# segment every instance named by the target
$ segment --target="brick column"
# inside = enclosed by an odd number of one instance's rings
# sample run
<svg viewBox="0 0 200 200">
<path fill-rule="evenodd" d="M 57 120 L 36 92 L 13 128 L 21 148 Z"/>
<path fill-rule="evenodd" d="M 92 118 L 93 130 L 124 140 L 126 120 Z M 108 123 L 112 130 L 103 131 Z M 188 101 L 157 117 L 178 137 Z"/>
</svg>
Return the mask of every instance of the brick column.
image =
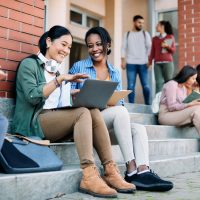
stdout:
<svg viewBox="0 0 200 200">
<path fill-rule="evenodd" d="M 178 21 L 179 42 L 179 67 L 181 67 L 187 64 L 194 66 L 195 66 L 200 63 L 200 1 L 198 0 L 178 0 L 178 17 L 179 23 Z"/>
<path fill-rule="evenodd" d="M 0 97 L 13 98 L 13 90 L 15 75 L 16 68 L 19 61 L 25 57 L 38 51 L 37 44 L 39 38 L 44 31 L 44 0 L 5 0 L 0 2 L 0 64 L 3 70 L 5 70 L 8 76 L 6 81 L 0 81 Z"/>
</svg>

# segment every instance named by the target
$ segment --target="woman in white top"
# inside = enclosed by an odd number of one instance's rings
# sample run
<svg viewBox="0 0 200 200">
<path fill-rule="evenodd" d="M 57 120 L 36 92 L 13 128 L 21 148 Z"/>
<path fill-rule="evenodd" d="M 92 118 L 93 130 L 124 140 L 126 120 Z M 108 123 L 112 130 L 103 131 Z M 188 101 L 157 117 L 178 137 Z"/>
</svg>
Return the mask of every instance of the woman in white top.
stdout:
<svg viewBox="0 0 200 200">
<path fill-rule="evenodd" d="M 101 197 L 117 197 L 117 192 L 132 192 L 136 189 L 134 185 L 126 182 L 120 175 L 112 157 L 110 140 L 106 126 L 99 110 L 94 108 L 90 110 L 84 107 L 67 109 L 56 109 L 62 107 L 63 99 L 67 97 L 62 95 L 63 89 L 67 81 L 78 81 L 89 76 L 82 74 L 77 74 L 73 75 L 65 74 L 58 74 L 57 63 L 61 63 L 65 57 L 69 55 L 72 44 L 72 35 L 65 27 L 59 26 L 55 26 L 41 36 L 39 42 L 40 54 L 25 59 L 21 62 L 17 73 L 16 86 L 16 107 L 14 117 L 14 132 L 24 135 L 36 135 L 50 140 L 54 142 L 66 138 L 73 137 L 75 142 L 80 161 L 81 168 L 83 169 L 83 176 L 80 185 L 80 191 Z M 94 162 L 93 151 L 93 147 L 95 148 L 105 169 L 104 179 L 106 182 L 102 180 L 96 167 Z"/>
</svg>

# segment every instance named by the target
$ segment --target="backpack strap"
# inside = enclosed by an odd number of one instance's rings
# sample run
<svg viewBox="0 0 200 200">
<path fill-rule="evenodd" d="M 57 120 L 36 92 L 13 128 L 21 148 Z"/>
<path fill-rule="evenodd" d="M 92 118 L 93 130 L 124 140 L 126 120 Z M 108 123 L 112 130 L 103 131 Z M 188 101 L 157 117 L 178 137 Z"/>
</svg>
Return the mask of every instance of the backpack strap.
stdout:
<svg viewBox="0 0 200 200">
<path fill-rule="evenodd" d="M 144 30 L 143 29 L 143 34 L 146 42 L 146 34 Z"/>
<path fill-rule="evenodd" d="M 127 44 L 128 46 L 128 36 L 129 38 L 130 31 L 128 31 L 126 36 Z M 146 34 L 144 30 L 142 31 L 144 36 L 145 42 L 145 47 L 146 45 Z"/>
<path fill-rule="evenodd" d="M 128 37 L 130 33 L 130 31 L 128 31 L 127 34 L 126 38 L 128 42 Z"/>
</svg>

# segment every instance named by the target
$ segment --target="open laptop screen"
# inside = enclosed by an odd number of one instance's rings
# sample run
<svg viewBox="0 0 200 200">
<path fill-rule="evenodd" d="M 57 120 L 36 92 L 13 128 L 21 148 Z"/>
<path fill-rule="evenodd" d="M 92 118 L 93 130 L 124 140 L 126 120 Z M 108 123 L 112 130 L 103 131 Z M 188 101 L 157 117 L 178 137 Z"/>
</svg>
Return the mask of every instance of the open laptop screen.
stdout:
<svg viewBox="0 0 200 200">
<path fill-rule="evenodd" d="M 90 79 L 86 79 L 88 80 L 85 80 L 84 84 L 80 91 L 76 96 L 73 102 L 73 107 L 78 107 L 97 108 L 101 109 L 105 108 L 109 99 L 112 95 L 116 88 L 118 84 L 118 82 L 106 81 Z"/>
</svg>

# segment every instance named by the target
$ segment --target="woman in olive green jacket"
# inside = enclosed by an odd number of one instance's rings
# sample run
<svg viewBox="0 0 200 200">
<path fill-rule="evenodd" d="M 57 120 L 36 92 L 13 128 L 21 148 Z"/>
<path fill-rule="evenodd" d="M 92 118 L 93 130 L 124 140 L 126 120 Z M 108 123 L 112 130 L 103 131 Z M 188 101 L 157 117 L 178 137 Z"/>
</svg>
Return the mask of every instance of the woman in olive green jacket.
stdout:
<svg viewBox="0 0 200 200">
<path fill-rule="evenodd" d="M 80 184 L 80 191 L 103 197 L 117 197 L 117 192 L 132 192 L 135 188 L 133 184 L 125 182 L 119 173 L 115 163 L 112 160 L 111 146 L 107 129 L 99 109 L 89 109 L 81 107 L 79 108 L 62 109 L 62 105 L 70 99 L 70 86 L 68 82 L 75 81 L 81 81 L 80 79 L 89 77 L 84 74 L 76 74 L 74 75 L 58 73 L 58 66 L 70 52 L 72 41 L 72 35 L 67 29 L 61 26 L 54 26 L 47 32 L 42 35 L 39 41 L 40 52 L 36 55 L 26 58 L 20 63 L 17 74 L 16 83 L 16 107 L 14 115 L 13 128 L 14 132 L 20 134 L 27 136 L 31 136 L 36 135 L 50 140 L 54 142 L 65 138 L 73 137 L 75 142 L 80 161 L 81 167 L 83 170 L 83 177 Z M 101 179 L 94 163 L 93 152 L 93 145 L 97 152 L 105 169 L 104 179 L 106 183 Z"/>
</svg>

